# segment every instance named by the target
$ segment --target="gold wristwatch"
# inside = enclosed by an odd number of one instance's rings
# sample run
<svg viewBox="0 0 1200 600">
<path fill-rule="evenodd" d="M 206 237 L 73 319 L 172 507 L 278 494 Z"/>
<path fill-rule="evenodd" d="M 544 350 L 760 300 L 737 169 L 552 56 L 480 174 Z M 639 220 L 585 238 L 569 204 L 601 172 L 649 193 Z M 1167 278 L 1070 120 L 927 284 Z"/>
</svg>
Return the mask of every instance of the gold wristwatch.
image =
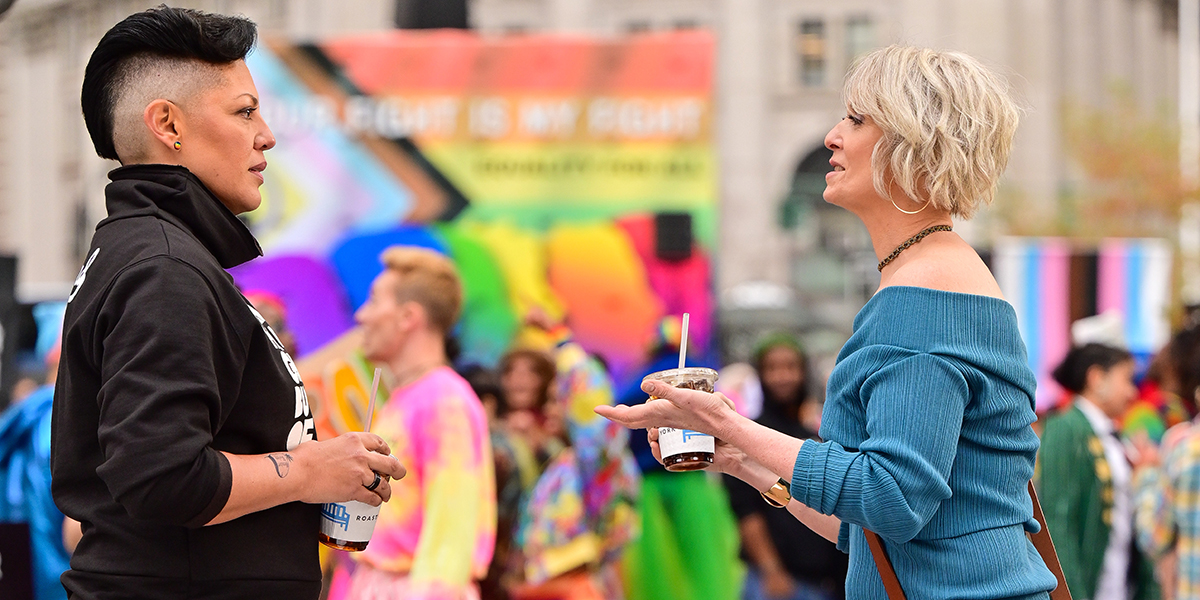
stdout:
<svg viewBox="0 0 1200 600">
<path fill-rule="evenodd" d="M 790 491 L 790 484 L 781 478 L 768 489 L 760 494 L 767 503 L 776 508 L 785 508 L 792 498 Z"/>
</svg>

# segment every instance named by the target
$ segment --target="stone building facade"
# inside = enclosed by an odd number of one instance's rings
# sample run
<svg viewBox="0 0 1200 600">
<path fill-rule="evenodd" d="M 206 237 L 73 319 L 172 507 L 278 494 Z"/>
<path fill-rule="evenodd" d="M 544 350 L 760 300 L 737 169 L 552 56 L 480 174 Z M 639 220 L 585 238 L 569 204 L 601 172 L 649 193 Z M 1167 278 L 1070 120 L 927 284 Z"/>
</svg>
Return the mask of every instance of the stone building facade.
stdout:
<svg viewBox="0 0 1200 600">
<path fill-rule="evenodd" d="M 718 39 L 718 150 L 720 154 L 721 224 L 717 285 L 722 301 L 726 356 L 744 357 L 756 330 L 782 328 L 801 331 L 817 354 L 833 352 L 845 340 L 852 317 L 878 283 L 875 260 L 860 224 L 845 212 L 826 206 L 820 198 L 828 157 L 823 152 L 823 137 L 845 112 L 839 89 L 846 70 L 858 55 L 888 44 L 903 43 L 964 51 L 1005 72 L 1026 110 L 999 200 L 1030 222 L 1056 219 L 1060 197 L 1082 176 L 1066 152 L 1062 112 L 1066 105 L 1101 106 L 1112 101 L 1112 88 L 1125 86 L 1143 111 L 1174 110 L 1178 53 L 1173 0 L 812 0 L 474 0 L 471 13 L 472 25 L 483 32 L 578 31 L 609 36 L 638 31 L 696 27 L 711 28 Z M 986 215 L 957 228 L 980 247 L 1006 232 L 1003 223 Z"/>
<path fill-rule="evenodd" d="M 860 225 L 820 201 L 823 136 L 844 113 L 839 90 L 843 74 L 857 55 L 896 42 L 967 51 L 1004 71 L 1027 109 L 1003 188 L 1003 200 L 1030 219 L 1054 219 L 1061 194 L 1080 175 L 1064 149 L 1062 109 L 1066 103 L 1104 105 L 1113 86 L 1126 86 L 1146 111 L 1175 104 L 1178 51 L 1171 0 L 643 0 L 469 0 L 470 26 L 488 35 L 512 35 L 527 32 L 572 32 L 609 36 L 633 32 L 697 27 L 711 29 L 718 39 L 717 82 L 720 207 L 717 290 L 727 306 L 761 309 L 749 319 L 767 323 L 776 315 L 790 327 L 798 317 L 837 326 L 827 345 L 835 348 L 852 316 L 878 280 Z M 25 302 L 65 295 L 95 223 L 104 214 L 102 191 L 111 162 L 95 158 L 78 109 L 79 86 L 88 55 L 103 32 L 123 16 L 157 3 L 153 0 L 19 0 L 0 20 L 0 252 L 20 256 L 20 298 Z M 415 0 L 192 0 L 181 4 L 218 12 L 243 13 L 259 23 L 264 34 L 304 38 L 392 28 L 397 9 Z M 985 216 L 958 229 L 982 246 L 1004 230 Z M 788 311 L 789 303 L 806 306 L 805 312 Z"/>
<path fill-rule="evenodd" d="M 134 12 L 160 4 L 153 0 L 19 0 L 0 19 L 0 254 L 18 255 L 18 299 L 25 302 L 65 298 L 87 247 L 95 223 L 105 215 L 103 192 L 107 172 L 118 164 L 96 157 L 81 116 L 79 96 L 85 65 L 99 38 L 115 23 Z M 243 14 L 260 24 L 260 35 L 307 39 L 353 32 L 387 29 L 393 26 L 395 0 L 353 0 L 345 3 L 322 0 L 192 0 L 170 4 L 223 13 Z"/>
</svg>

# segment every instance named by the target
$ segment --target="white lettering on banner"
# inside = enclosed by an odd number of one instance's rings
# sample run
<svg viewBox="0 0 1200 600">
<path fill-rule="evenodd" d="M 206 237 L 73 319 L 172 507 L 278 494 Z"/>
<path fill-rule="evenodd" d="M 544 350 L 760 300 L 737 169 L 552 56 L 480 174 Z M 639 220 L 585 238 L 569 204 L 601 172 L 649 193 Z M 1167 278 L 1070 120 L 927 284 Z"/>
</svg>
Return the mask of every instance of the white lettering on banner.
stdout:
<svg viewBox="0 0 1200 600">
<path fill-rule="evenodd" d="M 520 122 L 520 129 L 523 134 L 535 137 L 569 137 L 574 135 L 580 110 L 576 102 L 568 100 L 552 100 L 544 101 L 528 100 L 521 103 L 519 110 Z"/>
<path fill-rule="evenodd" d="M 264 101 L 260 108 L 263 119 L 269 123 L 273 131 L 280 132 L 303 131 L 316 131 L 338 125 L 336 104 L 330 97 L 316 96 L 299 101 Z"/>
<path fill-rule="evenodd" d="M 287 133 L 297 131 L 315 131 L 338 126 L 349 134 L 367 133 L 386 138 L 434 136 L 451 137 L 457 130 L 461 100 L 453 97 L 420 98 L 416 99 L 390 96 L 381 98 L 358 95 L 347 98 L 342 109 L 342 117 L 339 122 L 337 104 L 329 97 L 321 96 L 289 101 L 276 101 L 263 104 L 263 116 L 277 133 Z"/>
<path fill-rule="evenodd" d="M 370 135 L 391 139 L 408 137 L 421 138 L 453 138 L 463 134 L 474 139 L 500 139 L 516 133 L 534 139 L 564 139 L 581 135 L 601 139 L 615 138 L 634 139 L 659 138 L 692 139 L 700 136 L 708 103 L 700 97 L 672 97 L 520 98 L 515 100 L 502 96 L 483 96 L 466 99 L 452 96 L 417 97 L 356 95 L 348 97 L 341 106 L 340 121 L 337 104 L 332 98 L 317 96 L 297 100 L 264 102 L 263 115 L 278 134 L 336 128 L 348 135 Z"/>
<path fill-rule="evenodd" d="M 451 97 L 413 99 L 400 97 L 386 97 L 377 99 L 366 96 L 352 96 L 344 104 L 344 124 L 349 131 L 357 133 L 364 132 L 387 138 L 435 136 L 450 137 L 456 132 L 461 100 Z"/>
<path fill-rule="evenodd" d="M 472 137 L 491 138 L 500 138 L 508 135 L 511 129 L 511 122 L 508 101 L 502 98 L 483 98 L 472 102 L 469 109 L 469 132 Z"/>
<path fill-rule="evenodd" d="M 595 137 L 615 136 L 629 138 L 664 137 L 693 138 L 700 135 L 704 105 L 699 99 L 692 98 L 672 99 L 657 99 L 635 98 L 624 99 L 608 98 L 597 98 L 588 105 L 589 134 Z"/>
</svg>

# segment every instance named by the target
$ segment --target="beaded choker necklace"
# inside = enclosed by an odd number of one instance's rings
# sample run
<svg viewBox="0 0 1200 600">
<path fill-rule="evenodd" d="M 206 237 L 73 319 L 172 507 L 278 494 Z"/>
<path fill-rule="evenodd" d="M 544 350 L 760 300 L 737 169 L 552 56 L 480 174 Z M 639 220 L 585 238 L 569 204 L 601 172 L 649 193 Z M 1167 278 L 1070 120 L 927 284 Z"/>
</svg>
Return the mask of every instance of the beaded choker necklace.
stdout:
<svg viewBox="0 0 1200 600">
<path fill-rule="evenodd" d="M 877 268 L 880 271 L 893 261 L 905 250 L 919 242 L 929 235 L 935 232 L 944 231 L 948 232 L 952 230 L 952 226 L 943 224 L 929 227 L 911 237 L 899 246 L 888 256 L 878 263 Z"/>
</svg>

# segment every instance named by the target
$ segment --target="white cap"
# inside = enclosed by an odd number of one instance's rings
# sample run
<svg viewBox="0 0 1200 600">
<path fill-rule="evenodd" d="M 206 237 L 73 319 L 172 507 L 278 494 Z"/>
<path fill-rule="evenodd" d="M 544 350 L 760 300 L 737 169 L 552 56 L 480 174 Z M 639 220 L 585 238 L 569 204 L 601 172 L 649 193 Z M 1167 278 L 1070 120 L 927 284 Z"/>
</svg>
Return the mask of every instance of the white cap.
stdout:
<svg viewBox="0 0 1200 600">
<path fill-rule="evenodd" d="M 1075 346 L 1080 346 L 1091 343 L 1096 343 L 1118 348 L 1126 349 L 1128 344 L 1124 334 L 1124 321 L 1122 313 L 1118 310 L 1110 309 L 1098 315 L 1077 320 L 1071 325 L 1071 333 L 1072 341 Z"/>
</svg>

